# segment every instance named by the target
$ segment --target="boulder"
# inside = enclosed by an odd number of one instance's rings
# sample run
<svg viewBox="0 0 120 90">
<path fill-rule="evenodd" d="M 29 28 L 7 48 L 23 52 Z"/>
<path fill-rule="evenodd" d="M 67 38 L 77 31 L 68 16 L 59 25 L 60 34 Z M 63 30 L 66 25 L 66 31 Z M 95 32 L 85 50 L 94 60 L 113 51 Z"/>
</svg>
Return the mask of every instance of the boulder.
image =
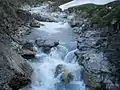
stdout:
<svg viewBox="0 0 120 90">
<path fill-rule="evenodd" d="M 54 40 L 48 39 L 50 40 L 44 40 L 40 38 L 36 40 L 35 43 L 38 47 L 42 47 L 42 49 L 46 54 L 46 52 L 50 52 L 51 48 L 55 47 L 59 45 L 59 42 Z"/>
<path fill-rule="evenodd" d="M 13 90 L 17 90 L 21 88 L 23 88 L 23 86 L 25 86 L 31 83 L 31 81 L 29 77 L 28 79 L 26 75 L 25 77 L 25 75 L 20 73 L 16 73 L 12 79 L 10 80 L 9 85 Z"/>
<path fill-rule="evenodd" d="M 35 45 L 34 46 L 34 41 L 25 41 L 25 43 L 23 45 L 20 53 L 22 57 L 28 60 L 28 59 L 32 59 L 35 58 L 36 50 L 37 52 Z"/>
<path fill-rule="evenodd" d="M 60 81 L 66 84 L 70 83 L 73 79 L 73 75 L 69 72 L 66 70 L 62 73 L 62 74 L 60 78 Z"/>
<path fill-rule="evenodd" d="M 32 40 L 27 40 L 23 42 L 23 46 L 22 47 L 23 49 L 27 49 L 33 51 L 34 51 L 34 41 Z"/>
<path fill-rule="evenodd" d="M 28 63 L 18 54 L 9 47 L 2 43 L 0 43 L 0 63 L 1 61 L 0 66 L 0 90 L 17 90 L 25 86 L 29 83 L 30 83 L 31 80 L 30 79 L 32 73 L 32 69 Z"/>
<path fill-rule="evenodd" d="M 58 65 L 57 66 L 55 72 L 55 77 L 56 77 L 61 74 L 60 79 L 60 81 L 63 83 L 67 83 L 65 84 L 71 83 L 69 82 L 73 80 L 73 76 L 72 73 L 67 70 L 64 65 L 60 64 Z"/>
<path fill-rule="evenodd" d="M 60 64 L 58 65 L 57 66 L 55 72 L 55 77 L 56 77 L 61 73 L 64 71 L 64 65 Z"/>
<path fill-rule="evenodd" d="M 39 21 L 49 22 L 53 22 L 56 21 L 47 16 L 42 16 L 44 15 L 34 13 L 33 15 L 32 13 L 33 18 L 34 18 Z"/>
<path fill-rule="evenodd" d="M 26 53 L 21 55 L 23 58 L 29 60 L 30 59 L 34 59 L 35 57 L 35 53 L 34 53 L 30 51 L 29 51 Z"/>
<path fill-rule="evenodd" d="M 40 28 L 40 25 L 42 25 L 38 22 L 34 20 L 32 20 L 30 24 L 30 26 L 36 28 Z"/>
<path fill-rule="evenodd" d="M 38 38 L 40 39 L 35 40 L 36 45 L 39 47 L 46 47 L 47 46 L 53 48 L 51 47 L 55 47 L 59 45 L 59 42 L 55 40 L 49 39 L 45 40 L 41 38 Z"/>
</svg>

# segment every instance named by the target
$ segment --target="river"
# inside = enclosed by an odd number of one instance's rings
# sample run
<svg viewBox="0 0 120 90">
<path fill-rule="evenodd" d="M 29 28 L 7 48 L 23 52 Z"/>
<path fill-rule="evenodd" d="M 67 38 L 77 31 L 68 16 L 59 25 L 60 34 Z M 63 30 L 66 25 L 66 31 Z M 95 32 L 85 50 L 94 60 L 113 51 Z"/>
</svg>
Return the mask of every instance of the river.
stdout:
<svg viewBox="0 0 120 90">
<path fill-rule="evenodd" d="M 29 36 L 24 37 L 29 40 L 33 40 L 37 38 L 52 39 L 58 40 L 60 44 L 56 47 L 53 47 L 48 55 L 41 50 L 42 49 L 37 47 L 36 59 L 30 62 L 29 62 L 32 67 L 34 71 L 32 77 L 32 82 L 30 86 L 26 89 L 24 90 L 85 90 L 85 85 L 81 77 L 81 69 L 82 67 L 78 65 L 78 64 L 76 61 L 76 57 L 74 54 L 74 53 L 77 49 L 76 35 L 74 34 L 72 29 L 67 21 L 68 20 L 62 20 L 58 22 L 40 22 L 41 24 L 45 24 L 39 28 L 34 28 L 30 31 L 32 31 Z M 63 83 L 60 81 L 60 77 L 55 77 L 55 70 L 58 65 L 60 65 L 60 64 L 64 65 L 67 70 L 72 73 L 73 77 L 74 77 L 72 81 L 68 84 Z M 41 11 L 42 8 L 38 7 L 37 8 L 33 8 L 33 12 L 37 13 Z M 58 12 L 57 11 L 58 16 L 60 16 Z M 46 11 L 42 12 L 43 13 Z M 35 12 L 36 11 L 38 12 Z"/>
<path fill-rule="evenodd" d="M 81 72 L 82 68 L 76 61 L 76 57 L 74 54 L 77 50 L 77 44 L 76 40 L 77 36 L 73 33 L 73 31 L 68 22 L 73 16 L 68 14 L 64 12 L 49 12 L 48 8 L 48 5 L 45 5 L 33 8 L 32 8 L 30 12 L 33 13 L 38 13 L 46 17 L 51 17 L 56 21 L 54 22 L 44 22 L 40 21 L 41 24 L 44 24 L 38 28 L 32 28 L 30 35 L 26 36 L 25 38 L 29 40 L 34 40 L 38 38 L 51 39 L 53 39 L 59 41 L 59 45 L 57 47 L 53 47 L 50 52 L 51 53 L 45 53 L 40 49 L 42 48 L 35 47 L 37 48 L 36 59 L 30 62 L 29 62 L 32 67 L 34 71 L 32 77 L 32 82 L 30 86 L 25 89 L 26 90 L 87 90 L 85 86 L 85 84 L 81 77 Z M 71 72 L 74 78 L 73 79 L 71 82 L 66 84 L 61 82 L 59 75 L 56 78 L 55 76 L 55 72 L 56 68 L 58 65 L 62 65 L 70 72 Z M 89 3 L 100 4 L 104 4 L 109 2 L 111 2 L 107 0 L 102 2 L 97 2 L 99 1 L 95 0 L 92 3 L 92 0 L 86 0 L 81 2 L 80 0 L 75 0 L 65 4 L 58 6 L 63 10 L 73 6 Z M 114 0 L 110 0 L 112 1 Z"/>
</svg>

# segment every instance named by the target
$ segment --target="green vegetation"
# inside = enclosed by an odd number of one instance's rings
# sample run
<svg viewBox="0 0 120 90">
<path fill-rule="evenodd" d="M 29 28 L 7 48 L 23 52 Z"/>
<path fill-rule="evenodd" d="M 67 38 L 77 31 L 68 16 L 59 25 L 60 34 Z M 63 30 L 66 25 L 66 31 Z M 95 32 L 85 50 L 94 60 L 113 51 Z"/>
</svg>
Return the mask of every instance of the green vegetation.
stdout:
<svg viewBox="0 0 120 90">
<path fill-rule="evenodd" d="M 78 14 L 83 14 L 81 13 L 86 12 L 87 14 L 87 18 L 89 18 L 91 20 L 92 24 L 98 24 L 98 26 L 105 27 L 103 26 L 114 24 L 117 22 L 117 24 L 120 20 L 120 1 L 116 1 L 105 5 L 100 5 L 88 4 L 80 6 L 79 6 L 72 8 L 71 8 L 74 12 Z"/>
</svg>

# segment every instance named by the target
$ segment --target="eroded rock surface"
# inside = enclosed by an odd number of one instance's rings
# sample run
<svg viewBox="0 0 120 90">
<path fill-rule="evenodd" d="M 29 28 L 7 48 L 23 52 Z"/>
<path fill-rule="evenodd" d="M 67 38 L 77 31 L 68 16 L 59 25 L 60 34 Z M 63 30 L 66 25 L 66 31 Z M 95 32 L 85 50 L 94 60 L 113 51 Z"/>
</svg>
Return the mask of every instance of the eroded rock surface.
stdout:
<svg viewBox="0 0 120 90">
<path fill-rule="evenodd" d="M 23 87 L 29 83 L 30 83 L 30 78 L 32 71 L 32 69 L 28 63 L 19 55 L 8 46 L 8 47 L 2 43 L 0 43 L 0 63 L 1 61 L 0 66 L 0 89 L 3 90 L 3 89 L 6 90 L 10 90 L 11 87 L 12 90 L 16 90 L 22 87 Z M 12 80 L 16 77 L 19 78 L 19 81 L 15 80 L 17 81 Z M 20 84 L 17 84 L 18 83 Z M 16 84 L 18 85 L 15 85 Z"/>
<path fill-rule="evenodd" d="M 115 18 L 115 17 L 119 17 L 118 13 L 113 12 L 111 11 L 118 10 L 119 13 L 119 1 L 114 1 L 116 2 L 112 2 L 104 6 L 103 7 L 102 5 L 100 10 L 96 9 L 100 7 L 98 6 L 94 7 L 94 5 L 85 5 L 81 6 L 74 10 L 78 11 L 79 13 L 77 17 L 78 18 L 75 18 L 77 23 L 71 23 L 72 28 L 73 26 L 73 31 L 78 34 L 78 46 L 77 44 L 78 51 L 75 53 L 78 59 L 77 59 L 80 65 L 82 65 L 84 69 L 83 72 L 83 78 L 85 82 L 91 90 L 119 90 L 120 88 L 120 79 L 119 77 L 120 73 L 118 72 L 120 67 L 119 64 L 119 49 L 120 39 L 119 41 L 120 34 L 119 32 L 120 28 L 120 24 L 119 19 Z M 107 8 L 108 6 L 113 8 L 108 12 L 106 13 L 102 13 L 101 10 L 108 10 Z M 95 19 L 97 18 L 93 17 L 97 15 L 99 18 Z M 84 16 L 82 16 L 82 13 L 87 14 Z M 92 9 L 95 9 L 94 12 L 92 12 Z M 110 23 L 115 20 L 115 22 L 114 23 Z M 89 12 L 90 9 L 91 11 L 91 13 L 87 13 Z M 104 22 L 104 21 L 108 21 L 109 22 Z M 102 18 L 101 15 L 103 15 Z M 107 16 L 103 17 L 105 15 Z M 114 17 L 111 17 L 113 16 L 114 14 Z M 99 20 L 101 19 L 102 21 Z M 95 20 L 96 22 L 93 21 Z"/>
</svg>

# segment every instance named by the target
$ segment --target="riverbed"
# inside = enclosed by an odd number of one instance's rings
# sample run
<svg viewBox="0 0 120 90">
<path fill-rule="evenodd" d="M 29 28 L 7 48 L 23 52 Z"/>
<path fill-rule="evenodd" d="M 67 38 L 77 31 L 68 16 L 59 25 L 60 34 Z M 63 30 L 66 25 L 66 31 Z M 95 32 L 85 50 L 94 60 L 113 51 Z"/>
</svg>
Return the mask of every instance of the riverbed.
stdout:
<svg viewBox="0 0 120 90">
<path fill-rule="evenodd" d="M 73 33 L 73 29 L 71 27 L 68 22 L 69 20 L 67 19 L 71 17 L 69 16 L 67 16 L 67 13 L 61 12 L 64 14 L 59 15 L 60 12 L 55 12 L 57 13 L 54 12 L 56 19 L 57 14 L 59 16 L 57 21 L 57 18 L 56 21 L 57 22 L 48 22 L 38 21 L 43 25 L 39 27 L 41 28 L 32 28 L 30 34 L 24 37 L 25 38 L 28 40 L 35 40 L 38 38 L 49 39 L 53 39 L 59 41 L 59 45 L 57 47 L 53 47 L 50 52 L 51 53 L 45 53 L 40 49 L 42 48 L 37 47 L 36 59 L 30 62 L 29 62 L 32 67 L 34 71 L 32 77 L 32 81 L 31 85 L 25 90 L 85 90 L 85 86 L 84 82 L 81 77 L 81 73 L 82 67 L 78 65 L 75 54 L 74 54 L 77 50 L 77 45 L 76 38 L 77 38 L 76 34 Z M 59 76 L 57 77 L 55 77 L 55 70 L 58 65 L 62 65 L 60 64 L 64 65 L 67 70 L 72 74 L 74 78 L 71 82 L 66 84 L 61 82 Z M 44 13 L 47 14 L 45 15 L 50 14 L 46 12 L 48 11 L 41 12 L 41 10 L 43 6 L 39 7 L 37 7 L 32 9 L 31 12 L 38 13 Z M 64 18 L 63 15 L 65 16 L 66 15 L 67 17 L 68 18 Z M 51 14 L 53 14 L 52 12 Z"/>
</svg>

